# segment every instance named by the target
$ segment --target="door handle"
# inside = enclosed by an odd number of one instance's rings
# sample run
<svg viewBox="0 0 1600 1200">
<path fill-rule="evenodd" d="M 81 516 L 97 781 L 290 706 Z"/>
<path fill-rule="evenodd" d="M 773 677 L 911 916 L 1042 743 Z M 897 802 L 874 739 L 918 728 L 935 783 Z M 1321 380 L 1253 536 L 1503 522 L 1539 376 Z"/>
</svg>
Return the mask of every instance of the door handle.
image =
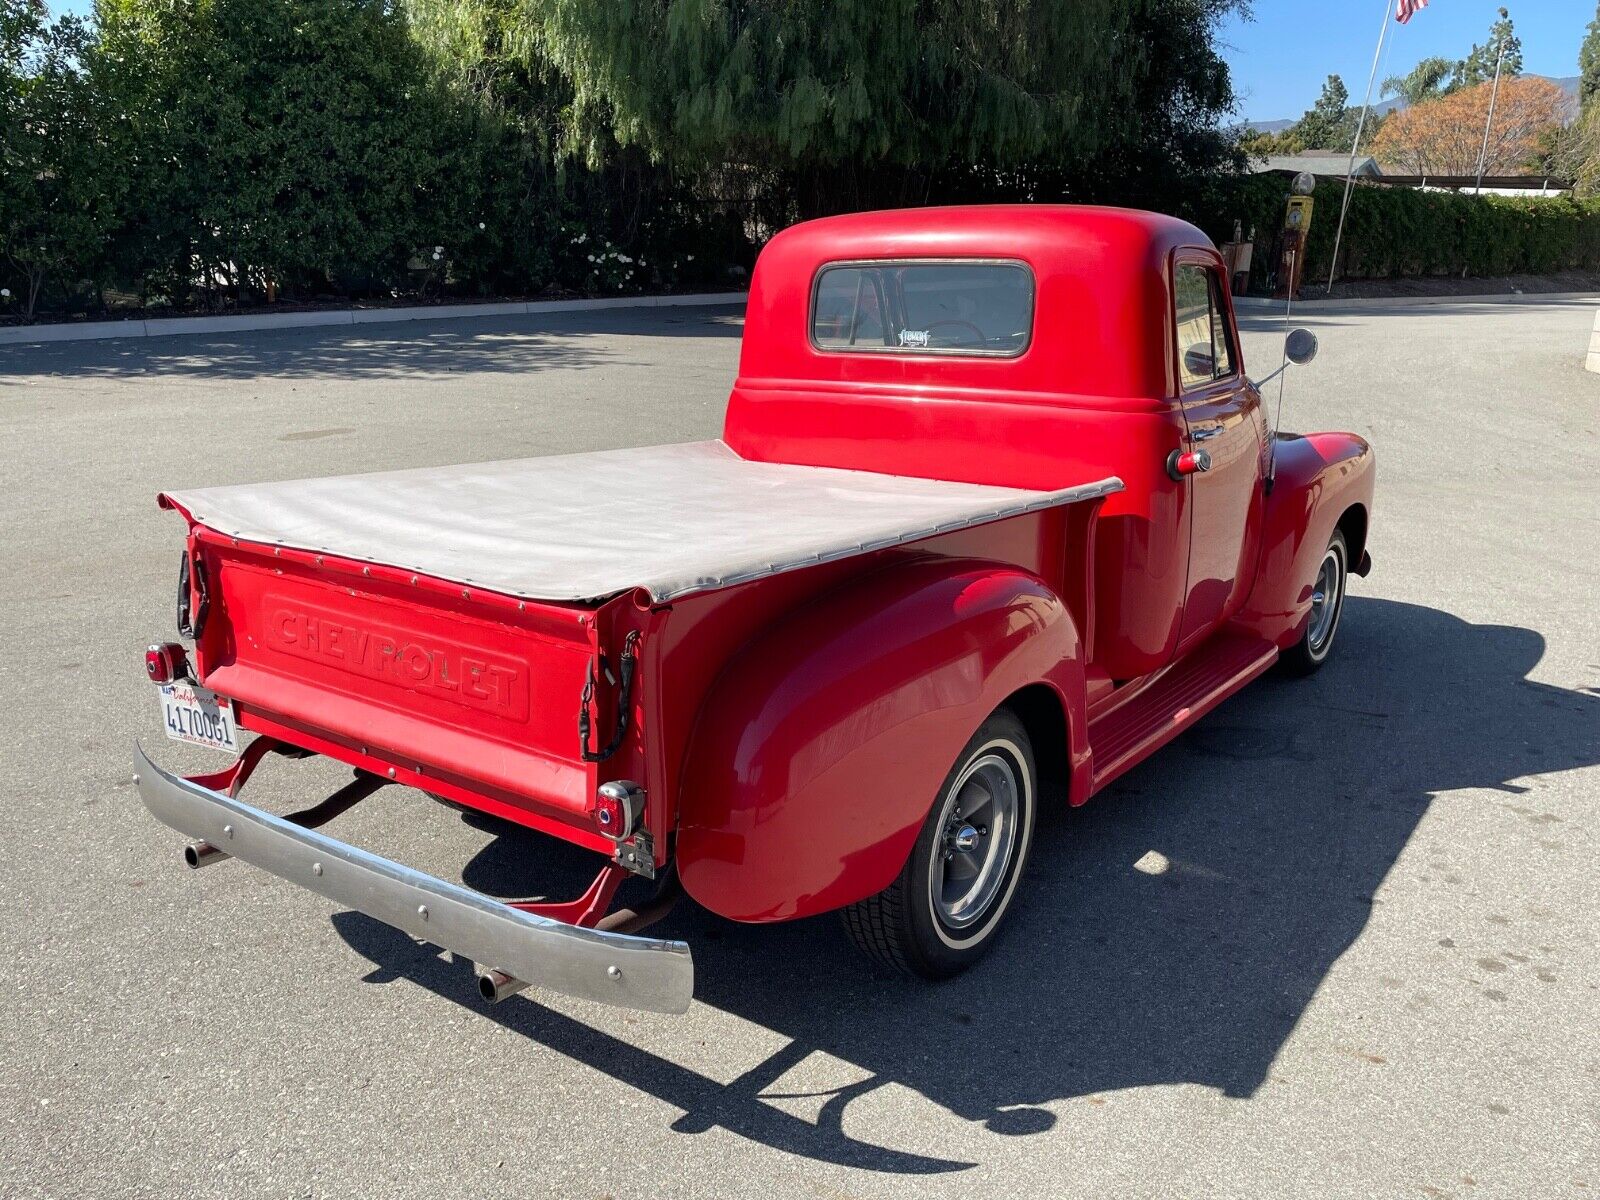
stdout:
<svg viewBox="0 0 1600 1200">
<path fill-rule="evenodd" d="M 1203 441 L 1211 439 L 1221 435 L 1225 431 L 1221 425 L 1203 428 L 1190 434 L 1192 441 Z"/>
</svg>

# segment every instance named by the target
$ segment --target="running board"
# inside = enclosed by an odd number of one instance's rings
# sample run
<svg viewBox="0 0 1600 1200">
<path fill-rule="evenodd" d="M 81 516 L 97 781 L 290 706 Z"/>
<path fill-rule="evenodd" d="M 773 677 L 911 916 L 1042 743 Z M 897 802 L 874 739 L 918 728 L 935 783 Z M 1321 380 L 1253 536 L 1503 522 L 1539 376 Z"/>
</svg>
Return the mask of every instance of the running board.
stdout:
<svg viewBox="0 0 1600 1200">
<path fill-rule="evenodd" d="M 1115 707 L 1090 720 L 1089 739 L 1094 765 L 1092 790 L 1097 792 L 1275 664 L 1279 652 L 1272 643 L 1251 635 L 1225 631 L 1218 634 L 1152 679 Z"/>
</svg>

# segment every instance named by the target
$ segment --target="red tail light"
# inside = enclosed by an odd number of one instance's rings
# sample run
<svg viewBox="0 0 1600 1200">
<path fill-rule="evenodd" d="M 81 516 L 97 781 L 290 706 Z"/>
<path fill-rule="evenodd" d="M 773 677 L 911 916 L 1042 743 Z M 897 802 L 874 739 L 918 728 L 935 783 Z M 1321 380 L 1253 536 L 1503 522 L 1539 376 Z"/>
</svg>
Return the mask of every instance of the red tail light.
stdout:
<svg viewBox="0 0 1600 1200">
<path fill-rule="evenodd" d="M 171 642 L 149 646 L 145 655 L 147 675 L 152 682 L 159 684 L 171 683 L 188 677 L 189 671 L 185 649 L 181 644 Z"/>
<path fill-rule="evenodd" d="M 615 781 L 601 785 L 590 808 L 590 815 L 598 831 L 608 837 L 620 841 L 627 839 L 634 832 L 643 813 L 645 794 L 637 785 L 627 781 Z"/>
</svg>

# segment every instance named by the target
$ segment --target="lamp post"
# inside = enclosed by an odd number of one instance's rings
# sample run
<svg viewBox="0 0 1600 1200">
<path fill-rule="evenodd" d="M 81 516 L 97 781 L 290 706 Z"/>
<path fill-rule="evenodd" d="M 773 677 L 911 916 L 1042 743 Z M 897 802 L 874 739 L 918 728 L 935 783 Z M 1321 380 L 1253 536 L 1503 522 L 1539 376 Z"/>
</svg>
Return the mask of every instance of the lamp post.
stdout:
<svg viewBox="0 0 1600 1200">
<path fill-rule="evenodd" d="M 1506 35 L 1502 33 L 1498 49 L 1496 66 L 1489 105 L 1476 173 L 1475 195 L 1481 195 L 1482 180 L 1485 172 L 1487 152 L 1493 118 L 1496 106 L 1498 89 L 1506 46 Z M 1503 17 L 1507 10 L 1501 9 Z"/>
</svg>

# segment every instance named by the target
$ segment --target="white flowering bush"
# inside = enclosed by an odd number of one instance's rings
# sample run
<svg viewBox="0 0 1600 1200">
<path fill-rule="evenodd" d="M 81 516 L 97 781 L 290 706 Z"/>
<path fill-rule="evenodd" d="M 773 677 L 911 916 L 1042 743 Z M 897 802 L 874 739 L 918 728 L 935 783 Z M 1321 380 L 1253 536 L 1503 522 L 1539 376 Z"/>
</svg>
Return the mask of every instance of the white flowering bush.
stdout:
<svg viewBox="0 0 1600 1200">
<path fill-rule="evenodd" d="M 561 228 L 568 242 L 567 256 L 573 267 L 571 275 L 584 291 L 603 292 L 635 291 L 644 281 L 639 274 L 643 267 L 605 236 L 591 233 L 579 225 L 569 222 Z"/>
<path fill-rule="evenodd" d="M 569 219 L 561 224 L 558 236 L 561 243 L 551 257 L 562 284 L 589 293 L 606 294 L 673 290 L 703 282 L 706 277 L 705 267 L 697 265 L 697 255 L 682 245 L 683 230 L 675 228 L 659 229 L 646 223 L 626 246 L 583 222 Z"/>
</svg>

